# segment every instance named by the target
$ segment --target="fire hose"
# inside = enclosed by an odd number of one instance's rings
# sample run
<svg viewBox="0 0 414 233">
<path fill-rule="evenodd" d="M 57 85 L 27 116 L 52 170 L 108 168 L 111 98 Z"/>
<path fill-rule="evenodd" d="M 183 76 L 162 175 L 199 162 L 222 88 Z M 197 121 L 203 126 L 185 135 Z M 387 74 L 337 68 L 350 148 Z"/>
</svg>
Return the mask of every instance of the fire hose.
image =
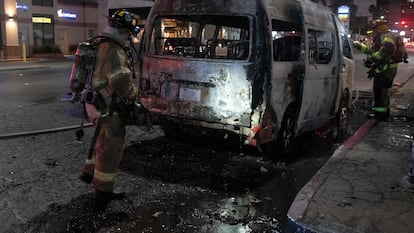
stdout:
<svg viewBox="0 0 414 233">
<path fill-rule="evenodd" d="M 49 133 L 65 131 L 69 130 L 78 129 L 79 127 L 79 125 L 73 125 L 71 126 L 59 127 L 47 129 L 37 130 L 30 131 L 26 131 L 14 133 L 2 134 L 0 135 L 0 139 L 5 139 L 18 137 L 25 136 L 36 135 Z M 93 124 L 92 123 L 88 123 L 83 126 L 86 127 L 93 126 Z"/>
</svg>

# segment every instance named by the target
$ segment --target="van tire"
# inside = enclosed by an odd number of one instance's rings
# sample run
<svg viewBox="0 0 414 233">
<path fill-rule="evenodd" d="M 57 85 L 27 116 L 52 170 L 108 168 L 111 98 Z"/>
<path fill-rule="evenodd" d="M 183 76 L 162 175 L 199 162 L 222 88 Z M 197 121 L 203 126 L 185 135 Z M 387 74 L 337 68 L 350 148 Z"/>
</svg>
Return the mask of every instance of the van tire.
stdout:
<svg viewBox="0 0 414 233">
<path fill-rule="evenodd" d="M 295 147 L 294 122 L 295 116 L 295 107 L 289 107 L 286 112 L 282 121 L 280 130 L 279 130 L 277 139 L 275 141 L 271 141 L 267 143 L 260 145 L 260 148 L 265 158 L 274 161 L 280 161 L 285 160 L 287 155 L 293 151 Z"/>
<path fill-rule="evenodd" d="M 282 121 L 281 126 L 276 143 L 278 150 L 282 155 L 286 155 L 292 152 L 295 148 L 295 137 L 294 133 L 295 117 L 295 108 L 291 107 L 289 107 L 286 111 Z"/>
<path fill-rule="evenodd" d="M 349 120 L 349 114 L 350 112 L 348 106 L 349 97 L 349 93 L 347 92 L 342 95 L 342 96 L 338 110 L 334 119 L 333 126 L 335 128 L 330 131 L 334 132 L 330 135 L 333 141 L 339 141 L 345 139 L 348 134 Z"/>
</svg>

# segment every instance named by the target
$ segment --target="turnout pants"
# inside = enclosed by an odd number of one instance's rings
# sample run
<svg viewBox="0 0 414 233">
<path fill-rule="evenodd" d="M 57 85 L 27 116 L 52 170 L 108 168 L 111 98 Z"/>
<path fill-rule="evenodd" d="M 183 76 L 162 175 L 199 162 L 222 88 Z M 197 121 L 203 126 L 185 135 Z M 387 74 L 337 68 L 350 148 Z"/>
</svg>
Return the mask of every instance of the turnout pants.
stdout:
<svg viewBox="0 0 414 233">
<path fill-rule="evenodd" d="M 374 110 L 376 116 L 388 117 L 389 111 L 389 90 L 392 86 L 392 84 L 397 72 L 397 69 L 389 69 L 385 71 L 380 73 L 377 73 L 374 78 L 373 90 L 375 99 L 374 106 L 373 110 Z"/>
<path fill-rule="evenodd" d="M 107 192 L 113 192 L 116 176 L 118 172 L 119 165 L 123 157 L 124 146 L 126 130 L 123 122 L 116 113 L 112 116 L 105 117 L 99 119 L 102 123 L 94 149 L 94 153 L 92 159 L 88 160 L 81 168 L 81 172 L 93 176 L 92 183 L 92 187 L 96 190 Z"/>
</svg>

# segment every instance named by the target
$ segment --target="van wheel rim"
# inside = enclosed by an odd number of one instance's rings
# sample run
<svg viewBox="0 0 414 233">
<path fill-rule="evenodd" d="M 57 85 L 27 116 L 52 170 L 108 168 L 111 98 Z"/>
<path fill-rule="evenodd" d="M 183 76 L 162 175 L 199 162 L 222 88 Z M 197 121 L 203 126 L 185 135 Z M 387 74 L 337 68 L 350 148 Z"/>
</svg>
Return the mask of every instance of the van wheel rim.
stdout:
<svg viewBox="0 0 414 233">
<path fill-rule="evenodd" d="M 289 117 L 286 120 L 286 124 L 282 133 L 283 146 L 282 150 L 283 150 L 286 152 L 288 152 L 292 150 L 293 144 L 293 123 L 293 119 Z"/>
<path fill-rule="evenodd" d="M 341 111 L 339 117 L 339 129 L 340 133 L 346 133 L 348 126 L 348 111 L 346 107 L 342 107 L 340 111 Z"/>
</svg>

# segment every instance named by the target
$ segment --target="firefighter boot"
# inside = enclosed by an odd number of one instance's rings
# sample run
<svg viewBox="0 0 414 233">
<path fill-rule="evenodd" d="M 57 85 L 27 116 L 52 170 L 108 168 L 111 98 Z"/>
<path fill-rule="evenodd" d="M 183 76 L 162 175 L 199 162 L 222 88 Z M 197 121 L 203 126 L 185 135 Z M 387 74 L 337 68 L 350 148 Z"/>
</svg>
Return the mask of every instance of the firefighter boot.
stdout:
<svg viewBox="0 0 414 233">
<path fill-rule="evenodd" d="M 121 200 L 125 198 L 126 196 L 126 194 L 122 192 L 123 193 L 105 192 L 97 190 L 95 192 L 94 202 L 95 200 L 95 208 L 99 211 L 104 211 L 107 207 L 111 201 L 116 200 Z"/>
<path fill-rule="evenodd" d="M 87 164 L 83 164 L 80 169 L 81 173 L 78 178 L 82 181 L 88 184 L 90 184 L 92 182 L 94 171 L 94 164 L 90 164 L 86 163 Z"/>
<path fill-rule="evenodd" d="M 86 183 L 86 184 L 90 184 L 92 182 L 93 176 L 90 175 L 85 173 L 81 173 L 78 178 L 82 181 Z"/>
<path fill-rule="evenodd" d="M 390 110 L 388 109 L 384 112 L 375 112 L 375 118 L 380 121 L 388 121 L 390 116 Z"/>
<path fill-rule="evenodd" d="M 367 117 L 370 118 L 375 118 L 376 114 L 375 113 L 374 108 L 370 109 L 371 110 L 367 113 Z"/>
</svg>

